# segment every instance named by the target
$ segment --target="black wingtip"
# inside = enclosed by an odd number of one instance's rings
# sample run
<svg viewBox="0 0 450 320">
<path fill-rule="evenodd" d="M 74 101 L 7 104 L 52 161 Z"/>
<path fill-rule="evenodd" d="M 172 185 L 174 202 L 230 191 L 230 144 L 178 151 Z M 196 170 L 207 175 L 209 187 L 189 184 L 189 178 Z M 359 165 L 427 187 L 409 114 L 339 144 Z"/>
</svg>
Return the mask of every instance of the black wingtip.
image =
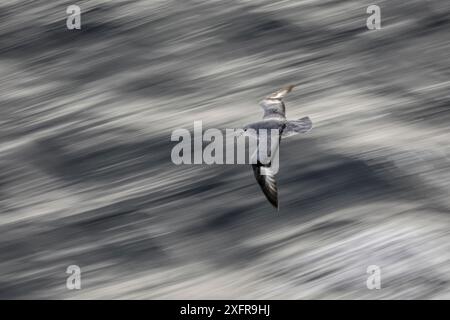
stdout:
<svg viewBox="0 0 450 320">
<path fill-rule="evenodd" d="M 277 211 L 279 211 L 278 198 L 273 198 L 269 197 L 266 195 L 267 200 L 268 200 L 273 207 L 277 209 Z"/>
<path fill-rule="evenodd" d="M 273 207 L 277 209 L 277 211 L 279 211 L 278 198 L 277 190 L 275 189 L 275 193 L 268 191 L 268 190 L 265 185 L 265 180 L 261 174 L 261 167 L 265 167 L 268 165 L 265 165 L 258 161 L 257 164 L 252 164 L 254 175 L 265 197 Z M 275 183 L 275 188 L 276 188 L 276 184 Z"/>
</svg>

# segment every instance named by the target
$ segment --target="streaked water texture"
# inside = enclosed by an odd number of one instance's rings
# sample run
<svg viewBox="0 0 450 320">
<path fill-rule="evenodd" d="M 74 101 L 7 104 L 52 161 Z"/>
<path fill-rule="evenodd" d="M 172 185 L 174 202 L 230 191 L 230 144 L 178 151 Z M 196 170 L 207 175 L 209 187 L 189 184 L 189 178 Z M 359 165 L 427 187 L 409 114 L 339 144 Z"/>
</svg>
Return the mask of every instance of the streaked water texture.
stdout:
<svg viewBox="0 0 450 320">
<path fill-rule="evenodd" d="M 231 299 L 450 299 L 450 146 L 450 2 L 445 0 L 421 1 L 266 1 L 26 1 L 10 0 L 0 2 L 0 297 L 6 299 L 174 299 L 216 298 Z M 315 126 L 310 134 L 289 138 L 281 145 L 281 163 L 278 175 L 280 211 L 274 210 L 262 195 L 249 166 L 174 165 L 170 159 L 172 129 L 181 128 L 193 129 L 193 121 L 202 120 L 205 128 L 238 128 L 262 117 L 257 102 L 278 88 L 292 83 L 298 85 L 286 99 L 288 119 L 310 116 Z M 77 3 L 82 9 L 82 30 L 66 30 L 66 6 Z M 66 289 L 66 268 L 73 264 L 81 266 L 82 290 Z M 366 7 L 377 3 L 381 8 L 381 30 L 366 29 Z M 381 290 L 366 289 L 366 269 L 370 264 L 381 267 Z"/>
</svg>

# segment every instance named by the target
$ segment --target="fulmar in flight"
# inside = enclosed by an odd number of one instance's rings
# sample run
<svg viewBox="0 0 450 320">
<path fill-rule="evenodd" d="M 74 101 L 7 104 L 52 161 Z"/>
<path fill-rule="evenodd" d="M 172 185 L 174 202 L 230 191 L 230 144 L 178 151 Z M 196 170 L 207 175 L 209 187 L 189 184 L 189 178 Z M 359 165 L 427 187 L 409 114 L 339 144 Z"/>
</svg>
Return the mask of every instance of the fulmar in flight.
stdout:
<svg viewBox="0 0 450 320">
<path fill-rule="evenodd" d="M 285 105 L 282 99 L 294 88 L 293 84 L 277 91 L 270 95 L 260 102 L 260 104 L 264 111 L 263 120 L 250 124 L 244 127 L 244 132 L 251 132 L 247 129 L 252 129 L 258 133 L 260 128 L 269 130 L 274 129 L 278 130 L 279 141 L 275 144 L 275 148 L 270 151 L 269 156 L 273 155 L 280 143 L 282 138 L 292 136 L 301 133 L 305 133 L 312 129 L 312 123 L 309 117 L 305 117 L 297 120 L 287 120 L 285 113 Z M 259 154 L 257 160 L 252 162 L 253 171 L 256 179 L 268 201 L 278 210 L 278 195 L 275 177 L 276 172 L 272 168 L 271 161 L 260 161 Z M 258 142 L 258 149 L 261 147 Z"/>
</svg>

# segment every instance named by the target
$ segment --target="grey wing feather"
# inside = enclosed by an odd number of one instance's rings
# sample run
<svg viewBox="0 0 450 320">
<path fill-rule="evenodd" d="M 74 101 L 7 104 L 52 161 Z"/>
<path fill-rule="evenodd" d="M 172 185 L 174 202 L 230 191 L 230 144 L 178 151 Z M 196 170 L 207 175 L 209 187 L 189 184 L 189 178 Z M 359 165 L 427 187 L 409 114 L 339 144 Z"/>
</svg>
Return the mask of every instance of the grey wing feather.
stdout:
<svg viewBox="0 0 450 320">
<path fill-rule="evenodd" d="M 301 133 L 305 133 L 311 130 L 312 128 L 312 122 L 309 117 L 305 117 L 298 120 L 288 121 L 287 122 L 282 134 L 282 137 L 287 137 Z"/>
<path fill-rule="evenodd" d="M 278 209 L 278 197 L 277 186 L 275 178 L 275 174 L 271 170 L 270 165 L 268 166 L 259 163 L 257 164 L 253 164 L 252 166 L 254 173 L 256 179 L 268 201 L 276 208 Z M 264 170 L 264 174 L 262 174 L 262 170 Z"/>
<path fill-rule="evenodd" d="M 263 119 L 285 119 L 285 105 L 282 99 L 292 90 L 294 86 L 290 85 L 275 92 L 268 96 L 260 102 L 260 104 L 264 111 Z"/>
</svg>

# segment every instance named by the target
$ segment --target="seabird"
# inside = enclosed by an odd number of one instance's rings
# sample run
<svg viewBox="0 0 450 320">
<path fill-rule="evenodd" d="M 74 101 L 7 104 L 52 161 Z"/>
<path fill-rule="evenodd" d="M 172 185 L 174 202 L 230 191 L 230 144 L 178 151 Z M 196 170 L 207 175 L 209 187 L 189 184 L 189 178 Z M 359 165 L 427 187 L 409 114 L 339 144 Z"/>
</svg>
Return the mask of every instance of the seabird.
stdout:
<svg viewBox="0 0 450 320">
<path fill-rule="evenodd" d="M 260 102 L 260 105 L 264 111 L 263 120 L 248 125 L 243 128 L 245 133 L 249 129 L 253 129 L 257 132 L 261 129 L 277 129 L 279 133 L 279 140 L 274 149 L 268 155 L 273 155 L 280 143 L 282 138 L 292 136 L 301 133 L 306 133 L 312 129 L 312 123 L 309 117 L 304 117 L 297 120 L 287 120 L 285 113 L 285 105 L 283 99 L 294 87 L 294 85 L 290 85 L 273 93 Z M 274 169 L 272 170 L 270 161 L 261 162 L 258 155 L 256 164 L 252 164 L 254 175 L 264 194 L 270 203 L 278 210 L 278 195 Z M 258 143 L 258 149 L 260 147 Z"/>
</svg>

